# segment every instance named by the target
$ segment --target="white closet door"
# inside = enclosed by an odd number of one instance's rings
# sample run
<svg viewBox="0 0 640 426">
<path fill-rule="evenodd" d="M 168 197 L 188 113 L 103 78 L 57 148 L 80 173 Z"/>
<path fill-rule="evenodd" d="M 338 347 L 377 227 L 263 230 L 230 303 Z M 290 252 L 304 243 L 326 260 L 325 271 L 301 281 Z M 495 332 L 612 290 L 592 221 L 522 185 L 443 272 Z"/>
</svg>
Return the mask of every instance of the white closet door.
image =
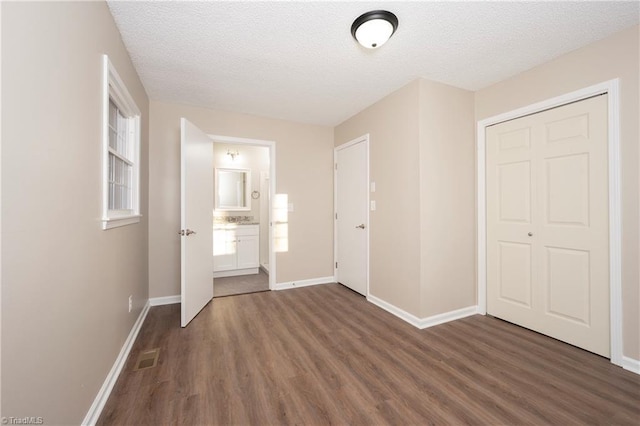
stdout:
<svg viewBox="0 0 640 426">
<path fill-rule="evenodd" d="M 607 95 L 602 95 L 489 127 L 487 133 L 487 313 L 607 357 L 610 353 L 609 320 L 609 291 L 607 113 Z"/>
</svg>

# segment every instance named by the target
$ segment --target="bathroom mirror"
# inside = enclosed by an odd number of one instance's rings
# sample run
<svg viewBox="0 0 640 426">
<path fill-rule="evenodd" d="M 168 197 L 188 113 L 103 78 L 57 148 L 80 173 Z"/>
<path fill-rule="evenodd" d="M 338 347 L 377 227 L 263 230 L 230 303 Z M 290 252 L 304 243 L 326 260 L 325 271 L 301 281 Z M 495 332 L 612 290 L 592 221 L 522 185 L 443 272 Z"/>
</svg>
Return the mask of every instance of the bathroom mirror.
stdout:
<svg viewBox="0 0 640 426">
<path fill-rule="evenodd" d="M 246 211 L 251 210 L 251 171 L 243 169 L 235 169 L 215 168 L 215 209 L 221 211 Z"/>
</svg>

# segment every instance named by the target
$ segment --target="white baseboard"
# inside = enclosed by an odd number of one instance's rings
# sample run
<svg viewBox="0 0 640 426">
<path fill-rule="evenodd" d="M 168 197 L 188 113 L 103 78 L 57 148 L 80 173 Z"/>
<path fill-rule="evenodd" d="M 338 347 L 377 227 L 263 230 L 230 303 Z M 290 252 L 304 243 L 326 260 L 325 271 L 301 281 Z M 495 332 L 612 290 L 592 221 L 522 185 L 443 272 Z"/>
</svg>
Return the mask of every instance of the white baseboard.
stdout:
<svg viewBox="0 0 640 426">
<path fill-rule="evenodd" d="M 629 357 L 623 356 L 622 359 L 622 366 L 624 369 L 640 375 L 640 360 L 637 360 Z"/>
<path fill-rule="evenodd" d="M 451 321 L 477 314 L 478 310 L 477 306 L 472 306 L 424 318 L 420 318 L 401 309 L 387 302 L 372 295 L 368 295 L 367 300 L 370 302 L 394 315 L 417 328 L 424 329 Z"/>
<path fill-rule="evenodd" d="M 368 301 L 392 314 L 403 320 L 408 323 L 418 328 L 420 328 L 421 319 L 387 302 L 372 295 L 367 296 Z"/>
<path fill-rule="evenodd" d="M 149 302 L 150 306 L 159 306 L 164 305 L 181 303 L 181 295 L 174 295 L 172 296 L 159 297 L 151 298 L 150 297 Z"/>
<path fill-rule="evenodd" d="M 443 324 L 446 322 L 453 321 L 464 318 L 481 313 L 479 312 L 477 304 L 472 306 L 468 306 L 465 308 L 458 309 L 440 314 L 431 316 L 426 318 L 422 318 L 420 328 L 427 328 L 435 326 L 433 325 Z"/>
<path fill-rule="evenodd" d="M 151 305 L 147 302 L 141 312 L 133 326 L 121 350 L 105 380 L 84 419 L 81 425 L 95 425 L 107 401 L 121 371 L 125 363 L 133 345 L 145 319 Z"/>
<path fill-rule="evenodd" d="M 266 273 L 267 274 L 269 274 L 269 266 L 270 265 L 262 263 L 264 264 L 260 264 L 260 265 L 259 269 Z"/>
<path fill-rule="evenodd" d="M 435 315 L 421 319 L 419 328 L 423 329 L 431 327 L 437 325 L 471 316 L 479 313 L 477 305 L 467 307 Z"/>
<path fill-rule="evenodd" d="M 335 281 L 333 276 L 324 277 L 311 279 L 279 283 L 276 284 L 274 290 L 283 290 L 296 288 L 309 286 L 323 284 L 334 283 Z"/>
</svg>

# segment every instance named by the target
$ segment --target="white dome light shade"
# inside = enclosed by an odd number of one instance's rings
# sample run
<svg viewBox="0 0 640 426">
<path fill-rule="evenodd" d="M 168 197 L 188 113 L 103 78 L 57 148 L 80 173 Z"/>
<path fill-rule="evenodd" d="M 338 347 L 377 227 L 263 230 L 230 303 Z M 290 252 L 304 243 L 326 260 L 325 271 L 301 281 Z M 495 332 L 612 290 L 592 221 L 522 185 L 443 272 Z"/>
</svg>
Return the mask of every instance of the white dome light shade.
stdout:
<svg viewBox="0 0 640 426">
<path fill-rule="evenodd" d="M 354 22 L 351 29 L 352 35 L 360 44 L 366 48 L 373 49 L 380 47 L 387 41 L 396 30 L 398 25 L 398 21 L 396 16 L 390 12 L 386 11 L 372 11 L 364 14 L 357 18 Z"/>
<path fill-rule="evenodd" d="M 393 26 L 388 21 L 380 19 L 374 19 L 376 20 L 371 20 L 364 23 L 357 29 L 355 37 L 360 44 L 367 48 L 377 48 L 381 46 L 389 39 L 393 32 Z"/>
</svg>

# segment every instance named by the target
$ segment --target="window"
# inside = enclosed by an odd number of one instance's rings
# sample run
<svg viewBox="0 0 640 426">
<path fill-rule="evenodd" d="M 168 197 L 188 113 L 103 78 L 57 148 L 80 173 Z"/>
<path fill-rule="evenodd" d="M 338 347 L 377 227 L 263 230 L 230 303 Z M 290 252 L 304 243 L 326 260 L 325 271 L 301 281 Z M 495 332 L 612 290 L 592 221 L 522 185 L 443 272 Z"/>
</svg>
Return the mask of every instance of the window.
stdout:
<svg viewBox="0 0 640 426">
<path fill-rule="evenodd" d="M 104 72 L 103 161 L 103 210 L 102 214 L 103 230 L 140 222 L 139 195 L 140 120 L 140 113 L 134 101 L 106 55 L 104 55 Z"/>
</svg>

